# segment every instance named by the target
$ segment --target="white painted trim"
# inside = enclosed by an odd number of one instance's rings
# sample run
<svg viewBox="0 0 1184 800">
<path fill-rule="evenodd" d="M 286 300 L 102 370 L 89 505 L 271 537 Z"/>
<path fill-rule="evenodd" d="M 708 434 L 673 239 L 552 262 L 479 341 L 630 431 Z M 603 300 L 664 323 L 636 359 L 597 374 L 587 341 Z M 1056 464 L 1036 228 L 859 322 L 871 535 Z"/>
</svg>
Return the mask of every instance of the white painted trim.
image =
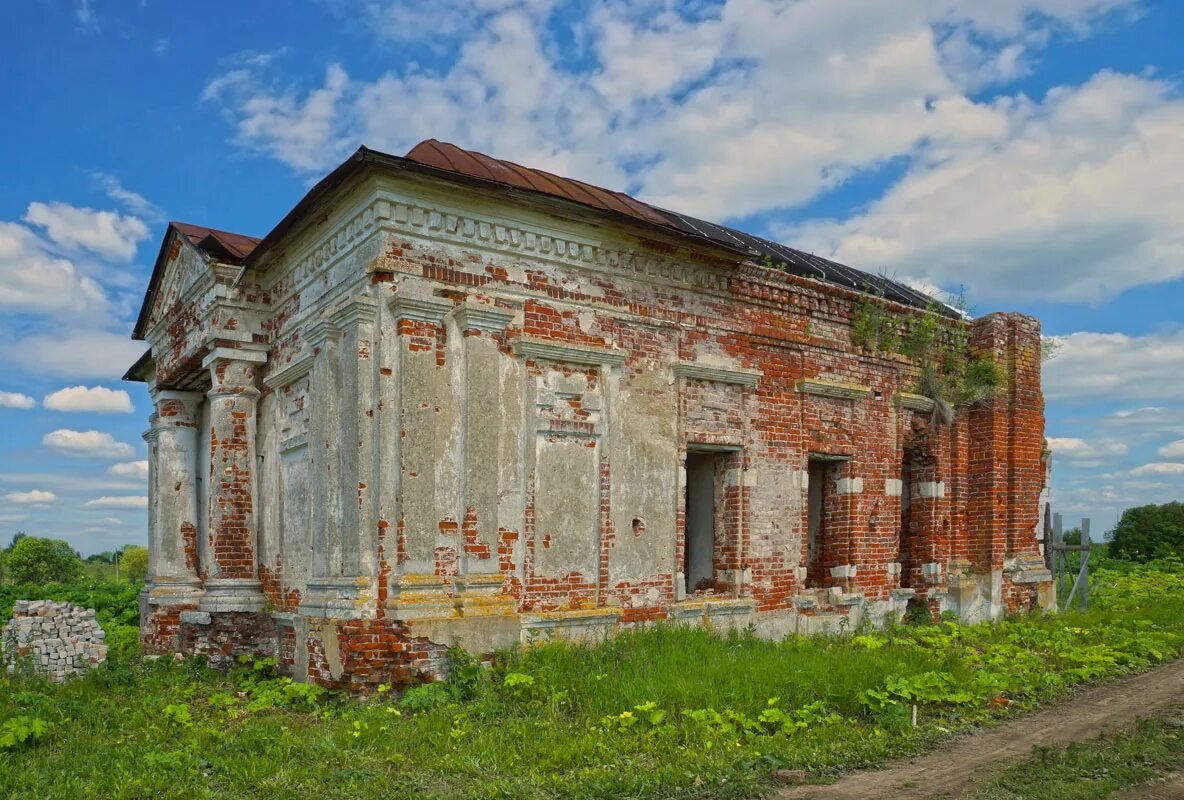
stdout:
<svg viewBox="0 0 1184 800">
<path fill-rule="evenodd" d="M 898 407 L 922 413 L 931 413 L 935 406 L 935 401 L 932 399 L 923 395 L 913 393 L 899 392 L 896 398 Z"/>
<path fill-rule="evenodd" d="M 624 363 L 625 353 L 619 350 L 578 345 L 528 338 L 520 338 L 513 340 L 512 346 L 516 354 L 525 358 L 563 363 L 597 366 L 619 366 Z"/>
<path fill-rule="evenodd" d="M 763 374 L 758 370 L 710 365 L 693 362 L 679 362 L 674 365 L 673 369 L 676 376 L 707 381 L 748 386 L 756 386 Z"/>
<path fill-rule="evenodd" d="M 798 389 L 802 393 L 836 399 L 858 400 L 866 397 L 871 394 L 871 389 L 865 386 L 857 384 L 816 378 L 807 378 L 799 380 Z"/>
</svg>

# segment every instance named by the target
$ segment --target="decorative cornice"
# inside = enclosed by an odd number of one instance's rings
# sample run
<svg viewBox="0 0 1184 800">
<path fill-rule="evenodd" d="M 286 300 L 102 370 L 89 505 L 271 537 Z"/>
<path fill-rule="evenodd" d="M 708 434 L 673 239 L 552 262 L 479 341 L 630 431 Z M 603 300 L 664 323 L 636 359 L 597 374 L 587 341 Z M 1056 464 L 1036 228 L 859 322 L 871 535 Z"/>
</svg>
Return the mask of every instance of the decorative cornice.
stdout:
<svg viewBox="0 0 1184 800">
<path fill-rule="evenodd" d="M 312 368 L 315 358 L 312 353 L 306 352 L 298 356 L 286 365 L 276 370 L 263 378 L 264 385 L 273 390 L 286 388 L 309 373 Z"/>
<path fill-rule="evenodd" d="M 694 362 L 679 362 L 674 365 L 674 372 L 676 376 L 700 380 L 748 386 L 756 386 L 763 373 L 758 370 L 707 365 Z"/>
<path fill-rule="evenodd" d="M 808 378 L 799 380 L 798 389 L 802 393 L 829 398 L 855 400 L 862 399 L 871 394 L 870 388 L 857 384 L 814 378 Z"/>
<path fill-rule="evenodd" d="M 525 358 L 537 360 L 544 360 L 562 363 L 598 366 L 618 366 L 624 363 L 625 355 L 623 351 L 605 348 L 601 348 L 529 338 L 519 338 L 514 340 L 512 345 L 515 353 Z"/>
<path fill-rule="evenodd" d="M 935 406 L 935 401 L 932 399 L 923 395 L 904 392 L 899 392 L 896 397 L 897 405 L 902 408 L 923 413 L 931 413 Z"/>
<path fill-rule="evenodd" d="M 355 298 L 344 305 L 332 314 L 330 320 L 344 330 L 355 327 L 363 323 L 373 323 L 378 317 L 378 305 L 373 299 L 364 296 Z"/>
<path fill-rule="evenodd" d="M 457 308 L 454 316 L 458 326 L 462 331 L 471 329 L 489 333 L 498 333 L 504 331 L 514 319 L 514 312 L 507 309 L 490 306 L 484 306 L 462 305 Z"/>
<path fill-rule="evenodd" d="M 330 266 L 353 252 L 374 233 L 410 234 L 461 245 L 477 246 L 530 256 L 543 261 L 591 264 L 603 270 L 664 283 L 679 283 L 705 290 L 726 291 L 729 276 L 721 271 L 712 271 L 687 259 L 634 250 L 622 242 L 607 246 L 597 238 L 586 238 L 577 233 L 510 223 L 505 219 L 484 218 L 469 211 L 443 207 L 445 202 L 398 196 L 384 192 L 371 201 L 361 206 L 329 234 L 291 260 L 292 267 L 272 288 L 273 301 L 278 305 Z"/>
<path fill-rule="evenodd" d="M 404 319 L 427 323 L 440 324 L 447 313 L 452 310 L 454 306 L 452 302 L 440 299 L 430 298 L 415 298 L 396 295 L 390 302 L 390 309 L 396 321 Z"/>
</svg>

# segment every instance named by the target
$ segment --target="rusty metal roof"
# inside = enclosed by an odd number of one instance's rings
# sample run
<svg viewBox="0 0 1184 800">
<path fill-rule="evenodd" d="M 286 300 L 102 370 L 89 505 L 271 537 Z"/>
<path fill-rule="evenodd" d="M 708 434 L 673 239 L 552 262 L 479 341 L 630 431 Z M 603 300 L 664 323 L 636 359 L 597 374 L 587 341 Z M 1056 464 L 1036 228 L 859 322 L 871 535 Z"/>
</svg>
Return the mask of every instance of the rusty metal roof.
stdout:
<svg viewBox="0 0 1184 800">
<path fill-rule="evenodd" d="M 263 239 L 181 222 L 169 222 L 170 230 L 186 237 L 191 243 L 220 260 L 245 264 L 249 269 L 263 263 L 275 246 L 292 232 L 310 223 L 311 212 L 354 178 L 371 169 L 417 171 L 438 178 L 556 198 L 599 211 L 624 222 L 631 222 L 690 240 L 701 246 L 714 246 L 753 261 L 767 263 L 789 273 L 848 288 L 916 308 L 933 309 L 955 318 L 959 313 L 927 295 L 890 278 L 866 272 L 747 233 L 647 204 L 629 195 L 493 157 L 430 138 L 416 145 L 403 158 L 362 147 L 313 187 Z M 132 338 L 142 340 L 147 316 L 161 277 L 169 236 L 166 232 Z"/>
<path fill-rule="evenodd" d="M 171 221 L 170 225 L 188 238 L 190 242 L 199 248 L 233 260 L 244 260 L 262 240 L 254 237 L 176 221 Z"/>
<path fill-rule="evenodd" d="M 794 274 L 842 286 L 914 307 L 925 308 L 937 307 L 945 313 L 945 307 L 930 297 L 906 285 L 883 276 L 872 274 L 741 231 L 649 205 L 628 195 L 495 158 L 430 138 L 418 144 L 407 154 L 406 159 L 417 164 L 482 180 L 561 198 L 586 206 L 625 215 L 647 225 L 657 225 L 685 236 L 692 236 L 749 254 L 756 260 Z"/>
<path fill-rule="evenodd" d="M 650 206 L 626 194 L 609 190 L 582 182 L 461 148 L 452 144 L 430 139 L 418 144 L 407 153 L 406 159 L 419 164 L 536 192 L 563 198 L 587 206 L 626 215 L 648 224 L 668 225 L 666 218 Z"/>
</svg>

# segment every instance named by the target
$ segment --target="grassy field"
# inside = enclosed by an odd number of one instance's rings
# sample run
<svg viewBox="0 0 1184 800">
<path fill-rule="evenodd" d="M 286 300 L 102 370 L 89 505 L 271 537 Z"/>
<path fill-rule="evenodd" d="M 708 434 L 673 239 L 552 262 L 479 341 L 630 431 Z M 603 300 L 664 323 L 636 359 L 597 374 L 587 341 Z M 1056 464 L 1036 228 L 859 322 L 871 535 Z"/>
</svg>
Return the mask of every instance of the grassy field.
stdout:
<svg viewBox="0 0 1184 800">
<path fill-rule="evenodd" d="M 975 796 L 972 800 L 1102 800 L 1131 787 L 1144 786 L 1155 779 L 1184 768 L 1184 708 L 1164 717 L 1144 720 L 1117 734 L 1061 748 L 1041 751 L 1035 758 L 1008 768 Z"/>
<path fill-rule="evenodd" d="M 720 638 L 701 630 L 660 627 L 631 631 L 596 646 L 551 643 L 501 655 L 492 670 L 457 652 L 452 680 L 360 703 L 277 677 L 267 662 L 243 665 L 229 677 L 212 673 L 197 662 L 140 661 L 128 646 L 109 665 L 62 687 L 19 676 L 0 684 L 0 796 L 13 798 L 322 797 L 533 798 L 752 798 L 766 789 L 776 768 L 806 769 L 814 779 L 922 749 L 939 738 L 1033 706 L 1078 684 L 1141 669 L 1176 656 L 1184 646 L 1184 568 L 1178 563 L 1100 571 L 1090 613 L 1014 618 L 994 625 L 962 626 L 952 622 L 772 643 L 742 633 Z"/>
</svg>

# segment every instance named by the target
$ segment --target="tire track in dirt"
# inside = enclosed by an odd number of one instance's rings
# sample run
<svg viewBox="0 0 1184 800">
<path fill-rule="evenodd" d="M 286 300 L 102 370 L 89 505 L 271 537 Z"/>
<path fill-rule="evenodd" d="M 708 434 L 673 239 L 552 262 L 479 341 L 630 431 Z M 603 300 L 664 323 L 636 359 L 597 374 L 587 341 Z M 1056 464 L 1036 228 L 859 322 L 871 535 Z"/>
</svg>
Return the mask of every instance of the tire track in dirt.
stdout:
<svg viewBox="0 0 1184 800">
<path fill-rule="evenodd" d="M 920 800 L 957 797 L 988 780 L 1001 767 L 1030 757 L 1035 746 L 1062 746 L 1089 739 L 1184 702 L 1184 657 L 1148 672 L 1079 690 L 1069 699 L 983 731 L 957 737 L 937 750 L 903 761 L 894 762 L 880 770 L 852 773 L 827 786 L 800 786 L 782 789 L 772 795 L 770 800 L 876 800 L 880 798 L 913 798 Z"/>
</svg>

